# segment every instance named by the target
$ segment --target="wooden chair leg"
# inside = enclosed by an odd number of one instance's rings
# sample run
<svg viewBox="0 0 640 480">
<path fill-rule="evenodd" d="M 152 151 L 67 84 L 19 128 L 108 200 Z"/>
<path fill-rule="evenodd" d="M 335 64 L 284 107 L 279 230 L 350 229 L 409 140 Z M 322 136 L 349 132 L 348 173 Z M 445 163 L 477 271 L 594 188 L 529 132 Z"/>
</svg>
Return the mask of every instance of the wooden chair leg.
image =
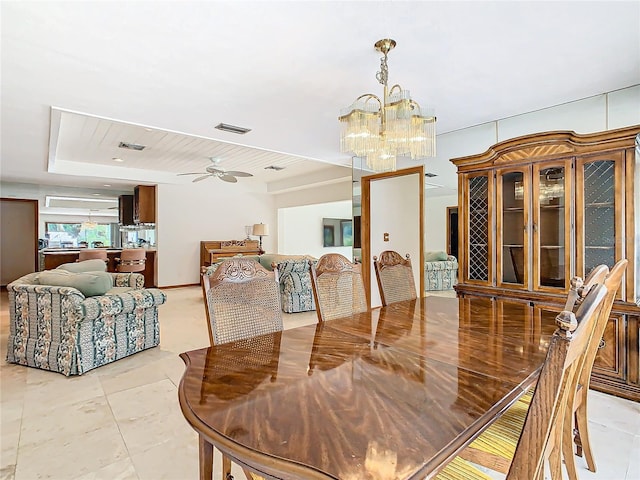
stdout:
<svg viewBox="0 0 640 480">
<path fill-rule="evenodd" d="M 576 468 L 575 458 L 573 452 L 573 446 L 574 442 L 573 433 L 574 432 L 573 425 L 573 420 L 574 416 L 571 410 L 567 409 L 564 416 L 564 421 L 562 429 L 561 450 L 569 480 L 579 480 Z"/>
<path fill-rule="evenodd" d="M 213 448 L 212 444 L 207 441 L 201 434 L 199 437 L 199 466 L 200 480 L 212 480 L 213 476 Z"/>
<path fill-rule="evenodd" d="M 553 448 L 550 454 L 549 461 L 550 476 L 551 480 L 562 480 L 562 472 L 561 468 L 562 462 L 561 451 L 561 445 L 556 444 Z"/>
<path fill-rule="evenodd" d="M 231 472 L 231 461 L 229 457 L 224 454 L 222 454 L 222 480 L 234 480 L 232 475 Z"/>
<path fill-rule="evenodd" d="M 586 461 L 588 469 L 592 472 L 596 473 L 596 465 L 591 446 L 588 428 L 587 413 L 587 406 L 586 391 L 581 403 L 575 412 L 576 426 L 576 436 L 577 438 L 576 445 L 580 445 L 584 453 L 584 457 Z"/>
</svg>

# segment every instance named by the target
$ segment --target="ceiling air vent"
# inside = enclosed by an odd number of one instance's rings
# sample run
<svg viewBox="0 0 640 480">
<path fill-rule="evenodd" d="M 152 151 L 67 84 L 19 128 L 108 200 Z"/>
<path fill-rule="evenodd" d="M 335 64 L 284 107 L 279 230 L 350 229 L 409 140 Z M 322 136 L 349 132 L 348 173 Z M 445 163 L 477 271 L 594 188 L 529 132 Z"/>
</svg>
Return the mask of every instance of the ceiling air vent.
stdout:
<svg viewBox="0 0 640 480">
<path fill-rule="evenodd" d="M 215 126 L 215 128 L 219 130 L 220 130 L 237 134 L 245 134 L 248 132 L 252 130 L 248 128 L 231 125 L 229 124 L 221 123 Z"/>
<path fill-rule="evenodd" d="M 119 144 L 119 148 L 129 149 L 132 150 L 141 151 L 147 147 L 144 145 L 136 144 L 132 143 L 120 142 Z"/>
<path fill-rule="evenodd" d="M 264 168 L 266 170 L 270 170 L 279 171 L 284 170 L 285 167 L 275 166 L 276 165 L 272 165 Z"/>
<path fill-rule="evenodd" d="M 425 175 L 425 177 L 432 178 L 437 176 L 438 175 L 430 172 L 426 172 Z"/>
</svg>

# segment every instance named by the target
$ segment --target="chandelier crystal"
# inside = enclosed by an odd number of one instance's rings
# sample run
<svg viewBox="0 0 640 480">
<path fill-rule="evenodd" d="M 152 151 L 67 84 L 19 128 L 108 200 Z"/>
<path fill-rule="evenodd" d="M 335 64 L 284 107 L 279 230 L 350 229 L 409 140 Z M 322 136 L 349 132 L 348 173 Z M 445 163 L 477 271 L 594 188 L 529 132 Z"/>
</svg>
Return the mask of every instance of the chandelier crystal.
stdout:
<svg viewBox="0 0 640 480">
<path fill-rule="evenodd" d="M 397 45 L 393 39 L 383 39 L 375 43 L 375 49 L 383 54 L 380 70 L 376 75 L 378 82 L 384 86 L 383 100 L 373 94 L 364 94 L 357 98 L 354 103 L 340 112 L 339 119 L 342 125 L 341 138 L 341 151 L 360 157 L 366 157 L 367 166 L 376 172 L 396 170 L 396 160 L 398 156 L 407 156 L 414 160 L 435 156 L 435 131 L 436 117 L 429 112 L 424 111 L 410 96 L 410 92 L 396 84 L 389 90 L 388 85 L 388 52 Z"/>
</svg>

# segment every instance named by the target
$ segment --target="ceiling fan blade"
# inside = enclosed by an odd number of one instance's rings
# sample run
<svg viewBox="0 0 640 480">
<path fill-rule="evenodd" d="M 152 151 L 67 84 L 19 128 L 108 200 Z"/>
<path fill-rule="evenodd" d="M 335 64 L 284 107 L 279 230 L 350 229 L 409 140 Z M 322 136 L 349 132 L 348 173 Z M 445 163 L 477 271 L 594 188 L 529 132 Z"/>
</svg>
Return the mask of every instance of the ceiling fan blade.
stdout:
<svg viewBox="0 0 640 480">
<path fill-rule="evenodd" d="M 232 175 L 238 177 L 252 177 L 253 175 L 249 173 L 245 172 L 235 171 L 227 171 L 226 174 L 228 175 Z"/>
<path fill-rule="evenodd" d="M 193 172 L 189 173 L 181 173 L 177 174 L 178 176 L 189 175 L 201 175 L 205 173 L 206 172 Z"/>
<path fill-rule="evenodd" d="M 237 182 L 237 178 L 233 176 L 224 174 L 226 175 L 221 175 L 217 177 L 226 182 L 232 183 L 236 183 Z"/>
<path fill-rule="evenodd" d="M 207 174 L 200 177 L 196 178 L 192 181 L 193 183 L 201 181 L 212 176 L 213 175 Z"/>
</svg>

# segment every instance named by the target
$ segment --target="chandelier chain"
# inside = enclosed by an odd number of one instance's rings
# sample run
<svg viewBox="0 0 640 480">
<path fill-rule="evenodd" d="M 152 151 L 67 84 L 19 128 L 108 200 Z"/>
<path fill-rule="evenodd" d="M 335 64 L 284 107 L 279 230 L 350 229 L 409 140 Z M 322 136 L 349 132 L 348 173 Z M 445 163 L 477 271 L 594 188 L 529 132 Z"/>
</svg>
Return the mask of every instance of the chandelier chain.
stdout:
<svg viewBox="0 0 640 480">
<path fill-rule="evenodd" d="M 385 52 L 383 57 L 381 57 L 380 70 L 376 74 L 376 78 L 381 85 L 388 86 L 388 70 L 387 57 L 387 53 Z"/>
</svg>

